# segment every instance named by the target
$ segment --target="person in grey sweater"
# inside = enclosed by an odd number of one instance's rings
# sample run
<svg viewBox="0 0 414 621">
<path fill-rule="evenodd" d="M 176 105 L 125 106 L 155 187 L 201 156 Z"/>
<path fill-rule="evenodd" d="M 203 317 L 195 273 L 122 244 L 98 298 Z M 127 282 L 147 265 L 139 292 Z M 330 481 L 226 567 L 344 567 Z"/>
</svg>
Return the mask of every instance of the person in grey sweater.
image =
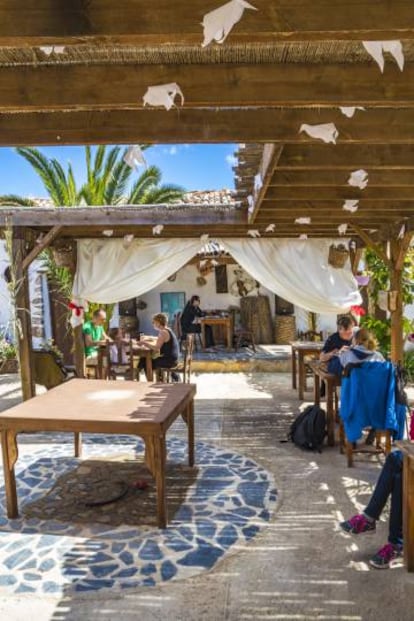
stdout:
<svg viewBox="0 0 414 621">
<path fill-rule="evenodd" d="M 383 356 L 377 349 L 377 344 L 376 340 L 368 330 L 364 328 L 361 328 L 353 334 L 352 344 L 349 348 L 345 348 L 340 352 L 338 354 L 341 365 L 344 369 L 349 363 L 355 363 L 370 362 L 374 361 L 379 362 L 386 362 Z"/>
</svg>

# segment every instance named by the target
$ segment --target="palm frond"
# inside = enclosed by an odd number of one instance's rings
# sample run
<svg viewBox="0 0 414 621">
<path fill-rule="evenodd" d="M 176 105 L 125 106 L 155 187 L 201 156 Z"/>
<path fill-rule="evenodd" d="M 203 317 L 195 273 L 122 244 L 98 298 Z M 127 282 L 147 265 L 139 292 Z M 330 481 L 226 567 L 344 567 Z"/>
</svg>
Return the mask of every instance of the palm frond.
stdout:
<svg viewBox="0 0 414 621">
<path fill-rule="evenodd" d="M 141 204 L 145 195 L 151 188 L 158 185 L 161 179 L 161 172 L 159 168 L 155 166 L 150 166 L 141 174 L 131 188 L 127 200 L 128 204 Z"/>
<path fill-rule="evenodd" d="M 145 193 L 144 200 L 141 202 L 144 204 L 157 204 L 170 203 L 173 201 L 177 201 L 182 198 L 185 191 L 182 187 L 172 184 L 167 184 L 165 185 L 159 186 L 151 188 Z"/>
<path fill-rule="evenodd" d="M 0 195 L 0 206 L 26 206 L 28 207 L 36 205 L 36 202 L 32 199 L 12 194 L 6 195 Z"/>
</svg>

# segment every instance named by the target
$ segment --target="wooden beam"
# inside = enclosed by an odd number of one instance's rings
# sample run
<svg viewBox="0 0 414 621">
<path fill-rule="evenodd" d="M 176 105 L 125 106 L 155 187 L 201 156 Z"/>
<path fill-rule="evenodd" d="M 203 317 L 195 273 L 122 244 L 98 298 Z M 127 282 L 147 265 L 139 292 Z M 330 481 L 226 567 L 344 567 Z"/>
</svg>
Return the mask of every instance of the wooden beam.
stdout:
<svg viewBox="0 0 414 621">
<path fill-rule="evenodd" d="M 282 169 L 279 164 L 272 179 L 272 187 L 291 186 L 304 186 L 310 189 L 314 186 L 339 186 L 351 189 L 352 188 L 346 184 L 349 177 L 349 171 L 342 168 L 322 169 Z M 406 186 L 413 187 L 414 183 L 413 173 L 412 169 L 400 169 L 398 170 L 378 169 L 366 167 L 369 177 L 369 183 L 366 190 L 369 190 L 375 187 L 395 186 L 399 187 Z"/>
<path fill-rule="evenodd" d="M 331 200 L 319 200 L 315 199 L 310 200 L 300 199 L 266 199 L 261 206 L 260 212 L 265 213 L 269 212 L 280 213 L 286 212 L 290 213 L 294 213 L 305 210 L 310 213 L 319 211 L 323 213 L 331 211 L 335 214 L 347 214 L 351 213 L 343 209 L 343 199 Z M 368 213 L 388 214 L 394 216 L 400 212 L 409 215 L 414 214 L 414 199 L 402 201 L 394 200 L 379 200 L 365 199 L 365 197 L 359 200 L 359 205 L 358 210 L 354 213 L 357 215 Z"/>
<path fill-rule="evenodd" d="M 253 200 L 252 207 L 249 206 L 249 222 L 254 222 L 264 197 L 266 195 L 267 189 L 282 152 L 283 147 L 277 146 L 273 144 L 267 144 L 264 148 L 262 157 L 257 172 L 261 179 L 262 185 L 258 190 L 253 186 L 252 191 L 252 196 Z"/>
<path fill-rule="evenodd" d="M 321 144 L 286 145 L 277 166 L 286 169 L 306 169 L 310 170 L 319 168 L 326 169 L 332 168 L 346 170 L 350 172 L 355 169 L 382 168 L 390 170 L 414 169 L 414 145 L 390 145 L 386 144 L 364 145 L 342 144 L 343 145 Z"/>
<path fill-rule="evenodd" d="M 407 231 L 403 236 L 401 240 L 398 240 L 400 245 L 396 246 L 396 250 L 398 247 L 398 252 L 395 257 L 395 270 L 402 270 L 404 265 L 404 261 L 410 246 L 412 240 L 414 235 L 414 231 Z"/>
<path fill-rule="evenodd" d="M 218 7 L 215 0 L 192 0 L 191 5 L 183 0 L 178 0 L 172 5 L 170 0 L 152 0 L 146 4 L 138 0 L 109 0 L 102 2 L 90 2 L 83 0 L 26 0 L 23 5 L 13 0 L 1 0 L 0 5 L 0 45 L 41 45 L 47 43 L 63 44 L 111 42 L 140 45 L 200 43 L 202 39 L 201 22 L 205 13 Z M 409 0 L 376 0 L 375 4 L 367 0 L 359 0 L 356 10 L 350 10 L 349 4 L 343 0 L 316 0 L 311 3 L 307 0 L 278 0 L 277 6 L 268 0 L 257 0 L 253 4 L 259 10 L 246 12 L 229 37 L 229 41 L 243 43 L 253 40 L 258 43 L 270 43 L 280 40 L 351 40 L 412 38 L 414 34 L 412 24 L 412 7 Z"/>
<path fill-rule="evenodd" d="M 381 258 L 384 263 L 390 268 L 390 261 L 387 255 L 384 251 L 382 247 L 374 242 L 372 238 L 367 232 L 363 230 L 363 228 L 354 223 L 351 224 L 353 228 L 358 235 L 366 244 L 370 248 L 376 253 L 379 258 Z"/>
<path fill-rule="evenodd" d="M 412 180 L 413 186 L 373 186 L 369 183 L 365 189 L 361 190 L 348 185 L 338 186 L 319 186 L 313 185 L 307 186 L 275 186 L 271 185 L 268 187 L 264 201 L 271 201 L 277 204 L 280 201 L 298 201 L 305 200 L 321 202 L 350 199 L 358 199 L 364 202 L 369 201 L 373 202 L 377 201 L 383 204 L 390 200 L 392 206 L 396 201 L 400 203 L 406 201 L 412 203 L 414 210 L 414 174 Z"/>
<path fill-rule="evenodd" d="M 258 63 L 173 64 L 66 64 L 62 62 L 57 64 L 37 63 L 32 65 L 0 66 L 0 111 L 77 110 L 143 108 L 142 98 L 149 85 L 177 82 L 185 95 L 185 106 L 192 107 L 218 106 L 319 106 L 362 105 L 376 107 L 412 107 L 414 99 L 414 63 L 407 63 L 402 73 L 394 63 L 387 66 L 386 80 L 379 70 L 369 63 L 365 64 Z M 179 115 L 179 110 L 171 110 L 169 115 Z"/>
<path fill-rule="evenodd" d="M 23 271 L 27 270 L 29 266 L 43 250 L 47 248 L 50 244 L 59 234 L 63 228 L 63 227 L 59 225 L 55 225 L 34 247 L 27 255 L 24 259 L 22 265 Z"/>
</svg>

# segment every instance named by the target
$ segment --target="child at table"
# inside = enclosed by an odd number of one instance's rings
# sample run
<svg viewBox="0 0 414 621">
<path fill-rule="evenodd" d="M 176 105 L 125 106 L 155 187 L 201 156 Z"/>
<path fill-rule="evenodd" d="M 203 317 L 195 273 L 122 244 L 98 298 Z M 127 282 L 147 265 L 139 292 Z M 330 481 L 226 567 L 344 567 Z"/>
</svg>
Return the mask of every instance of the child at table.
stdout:
<svg viewBox="0 0 414 621">
<path fill-rule="evenodd" d="M 113 365 L 120 364 L 124 365 L 128 364 L 129 360 L 128 355 L 129 346 L 127 345 L 128 341 L 124 332 L 122 328 L 118 327 L 114 327 L 109 330 L 109 336 L 112 341 L 109 346 L 110 354 L 110 360 Z"/>
</svg>

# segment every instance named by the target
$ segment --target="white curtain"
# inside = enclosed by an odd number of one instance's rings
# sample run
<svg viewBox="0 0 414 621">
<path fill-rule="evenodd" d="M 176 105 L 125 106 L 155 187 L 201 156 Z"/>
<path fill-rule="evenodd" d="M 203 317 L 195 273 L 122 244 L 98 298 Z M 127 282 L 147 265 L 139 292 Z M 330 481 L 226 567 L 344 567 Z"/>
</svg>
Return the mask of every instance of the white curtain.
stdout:
<svg viewBox="0 0 414 621">
<path fill-rule="evenodd" d="M 75 277 L 73 291 L 73 297 L 78 300 L 86 300 L 90 302 L 112 303 L 136 297 L 156 287 L 189 261 L 200 249 L 201 245 L 200 239 L 146 239 L 134 240 L 128 244 L 122 239 L 99 240 L 95 239 L 78 240 L 77 271 Z"/>
<path fill-rule="evenodd" d="M 360 304 L 362 300 L 349 261 L 343 269 L 332 268 L 328 263 L 329 246 L 336 240 L 320 239 L 240 239 L 219 240 L 222 244 L 240 265 L 265 287 L 296 305 L 315 313 L 340 313 L 349 311 L 350 306 Z"/>
<path fill-rule="evenodd" d="M 321 313 L 334 313 L 347 312 L 350 306 L 361 303 L 361 298 L 349 264 L 343 269 L 332 268 L 327 262 L 330 240 L 254 239 L 226 239 L 219 241 L 241 266 L 265 287 L 289 301 L 310 311 Z M 123 239 L 103 240 L 78 240 L 78 262 L 73 291 L 74 298 L 79 301 L 86 300 L 93 302 L 111 303 L 136 297 L 156 287 L 188 262 L 204 245 L 199 239 L 162 239 L 133 240 L 129 245 Z"/>
</svg>

